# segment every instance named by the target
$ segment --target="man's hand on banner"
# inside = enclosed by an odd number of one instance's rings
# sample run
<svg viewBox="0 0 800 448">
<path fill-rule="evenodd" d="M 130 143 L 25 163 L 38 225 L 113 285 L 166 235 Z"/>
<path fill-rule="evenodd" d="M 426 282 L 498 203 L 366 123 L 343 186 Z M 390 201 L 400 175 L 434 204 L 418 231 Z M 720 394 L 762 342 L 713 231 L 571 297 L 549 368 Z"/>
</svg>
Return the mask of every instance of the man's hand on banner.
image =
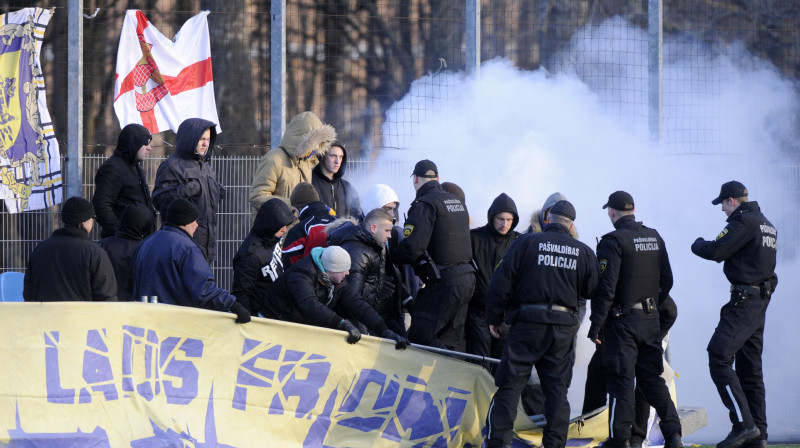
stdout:
<svg viewBox="0 0 800 448">
<path fill-rule="evenodd" d="M 230 309 L 231 312 L 235 313 L 237 316 L 235 323 L 247 323 L 251 321 L 251 316 L 247 309 L 242 305 L 238 302 L 234 302 Z"/>
<path fill-rule="evenodd" d="M 395 348 L 398 350 L 402 350 L 406 349 L 409 343 L 408 339 L 396 333 L 391 330 L 387 329 L 382 333 L 381 337 L 395 341 Z"/>
<path fill-rule="evenodd" d="M 338 328 L 347 332 L 348 336 L 346 340 L 349 344 L 354 344 L 358 342 L 361 338 L 361 334 L 357 328 L 348 320 L 342 319 L 338 327 Z"/>
</svg>

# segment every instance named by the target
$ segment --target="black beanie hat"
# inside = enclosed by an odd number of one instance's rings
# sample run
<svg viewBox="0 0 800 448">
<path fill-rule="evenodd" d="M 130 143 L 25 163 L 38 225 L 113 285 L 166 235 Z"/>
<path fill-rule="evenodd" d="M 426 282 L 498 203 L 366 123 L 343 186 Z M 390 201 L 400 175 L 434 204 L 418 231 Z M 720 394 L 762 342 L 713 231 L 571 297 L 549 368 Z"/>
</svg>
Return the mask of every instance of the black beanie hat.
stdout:
<svg viewBox="0 0 800 448">
<path fill-rule="evenodd" d="M 194 204 L 187 200 L 182 198 L 179 198 L 172 201 L 167 208 L 166 219 L 166 223 L 178 226 L 184 226 L 197 220 L 199 216 L 198 210 Z"/>
<path fill-rule="evenodd" d="M 66 200 L 62 206 L 61 213 L 62 221 L 66 224 L 75 225 L 80 224 L 91 219 L 95 216 L 94 208 L 91 202 L 81 197 L 71 197 Z"/>
<path fill-rule="evenodd" d="M 550 210 L 550 215 L 558 215 L 563 216 L 573 221 L 576 219 L 576 212 L 574 207 L 569 201 L 565 200 L 560 200 L 553 205 Z"/>
<path fill-rule="evenodd" d="M 310 203 L 320 201 L 319 195 L 313 185 L 307 182 L 300 182 L 294 189 L 290 198 L 291 205 L 299 210 L 301 209 Z"/>
</svg>

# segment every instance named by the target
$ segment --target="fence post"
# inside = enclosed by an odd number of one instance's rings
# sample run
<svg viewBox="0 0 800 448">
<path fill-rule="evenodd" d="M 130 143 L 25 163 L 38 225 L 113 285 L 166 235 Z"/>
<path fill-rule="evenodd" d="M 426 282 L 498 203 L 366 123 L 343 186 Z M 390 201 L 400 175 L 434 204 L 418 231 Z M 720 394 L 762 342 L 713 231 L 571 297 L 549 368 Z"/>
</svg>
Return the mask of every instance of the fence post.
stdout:
<svg viewBox="0 0 800 448">
<path fill-rule="evenodd" d="M 659 152 L 661 143 L 662 135 L 663 91 L 662 63 L 663 23 L 663 0 L 648 0 L 648 61 L 649 87 L 648 92 L 650 141 L 652 150 Z"/>
<path fill-rule="evenodd" d="M 466 52 L 465 57 L 466 71 L 467 75 L 473 75 L 477 78 L 480 73 L 480 25 L 481 5 L 480 0 L 466 0 L 465 38 Z"/>
<path fill-rule="evenodd" d="M 270 64 L 271 74 L 270 97 L 270 136 L 271 148 L 277 148 L 280 144 L 286 121 L 286 19 L 285 15 L 286 7 L 286 0 L 271 0 L 271 19 Z"/>
<path fill-rule="evenodd" d="M 67 197 L 83 196 L 83 95 L 83 0 L 68 0 L 68 7 L 68 60 L 67 101 L 68 105 L 67 138 L 66 173 Z"/>
</svg>

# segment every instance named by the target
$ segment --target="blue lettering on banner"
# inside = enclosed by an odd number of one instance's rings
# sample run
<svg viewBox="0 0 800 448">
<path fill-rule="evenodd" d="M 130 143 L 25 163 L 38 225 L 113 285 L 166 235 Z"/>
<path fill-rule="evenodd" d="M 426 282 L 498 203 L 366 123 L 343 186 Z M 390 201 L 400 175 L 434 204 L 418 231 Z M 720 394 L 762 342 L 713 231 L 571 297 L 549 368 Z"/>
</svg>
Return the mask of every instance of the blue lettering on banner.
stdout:
<svg viewBox="0 0 800 448">
<path fill-rule="evenodd" d="M 45 369 L 47 397 L 49 403 L 76 404 L 76 390 L 80 389 L 78 403 L 91 403 L 99 391 L 106 402 L 119 399 L 119 388 L 127 398 L 137 394 L 149 401 L 159 394 L 165 395 L 169 404 L 189 404 L 198 394 L 199 371 L 190 359 L 202 357 L 203 342 L 199 339 L 168 337 L 161 343 L 155 331 L 131 326 L 123 326 L 122 378 L 115 378 L 109 354 L 106 329 L 87 331 L 86 348 L 83 353 L 82 374 L 83 384 L 76 388 L 62 387 L 59 351 L 59 332 L 45 332 Z M 137 378 L 142 370 L 133 367 L 144 367 L 144 378 Z M 144 380 L 136 385 L 135 380 Z"/>
<path fill-rule="evenodd" d="M 248 388 L 279 388 L 272 399 L 269 410 L 270 414 L 282 415 L 286 404 L 290 397 L 298 397 L 295 418 L 303 418 L 315 408 L 320 396 L 319 390 L 325 385 L 332 366 L 325 356 L 292 350 L 284 350 L 282 346 L 246 338 L 242 350 L 242 356 L 246 358 L 241 364 L 238 372 L 232 407 L 241 410 L 246 410 Z M 271 370 L 257 367 L 259 361 L 275 361 L 275 369 Z"/>
</svg>

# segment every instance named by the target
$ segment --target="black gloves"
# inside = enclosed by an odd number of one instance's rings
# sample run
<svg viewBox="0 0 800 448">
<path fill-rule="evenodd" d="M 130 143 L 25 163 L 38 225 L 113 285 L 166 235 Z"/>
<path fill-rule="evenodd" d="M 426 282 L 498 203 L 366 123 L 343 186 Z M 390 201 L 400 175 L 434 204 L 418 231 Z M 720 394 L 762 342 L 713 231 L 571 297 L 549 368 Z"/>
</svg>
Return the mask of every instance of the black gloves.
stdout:
<svg viewBox="0 0 800 448">
<path fill-rule="evenodd" d="M 414 296 L 409 295 L 408 297 L 403 300 L 402 305 L 406 310 L 406 311 L 410 313 L 413 311 L 414 301 L 415 301 L 413 297 Z"/>
<path fill-rule="evenodd" d="M 247 323 L 251 321 L 251 316 L 247 309 L 243 305 L 237 301 L 231 306 L 230 311 L 237 315 L 235 323 Z"/>
<path fill-rule="evenodd" d="M 384 277 L 381 285 L 381 289 L 380 296 L 383 298 L 389 298 L 393 296 L 396 288 L 393 280 L 388 276 Z"/>
<path fill-rule="evenodd" d="M 409 344 L 408 339 L 388 329 L 381 334 L 382 338 L 390 339 L 396 341 L 395 348 L 398 350 L 402 350 L 406 349 Z"/>
<path fill-rule="evenodd" d="M 595 323 L 591 323 L 589 331 L 587 336 L 591 341 L 597 343 L 594 341 L 599 340 L 599 334 L 602 328 L 602 326 Z"/>
<path fill-rule="evenodd" d="M 348 320 L 342 319 L 338 326 L 338 328 L 347 332 L 348 336 L 346 340 L 349 344 L 354 344 L 358 342 L 361 338 L 361 334 L 357 328 Z"/>
<path fill-rule="evenodd" d="M 691 249 L 693 253 L 697 254 L 697 251 L 699 251 L 701 246 L 702 246 L 705 241 L 702 237 L 698 237 L 693 243 L 691 246 Z"/>
<path fill-rule="evenodd" d="M 191 179 L 186 183 L 181 185 L 180 188 L 182 194 L 187 198 L 191 198 L 201 193 L 202 187 L 198 179 Z"/>
</svg>

